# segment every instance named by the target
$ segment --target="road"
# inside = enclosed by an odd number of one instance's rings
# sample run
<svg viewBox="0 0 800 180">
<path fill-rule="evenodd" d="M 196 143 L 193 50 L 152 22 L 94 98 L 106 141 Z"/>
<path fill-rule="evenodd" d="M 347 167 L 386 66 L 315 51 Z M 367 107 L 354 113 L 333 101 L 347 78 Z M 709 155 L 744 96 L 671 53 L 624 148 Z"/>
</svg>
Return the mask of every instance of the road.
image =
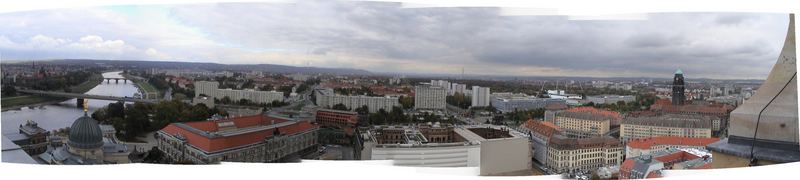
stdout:
<svg viewBox="0 0 800 180">
<path fill-rule="evenodd" d="M 289 105 L 285 106 L 278 107 L 271 109 L 269 113 L 273 114 L 281 112 L 288 110 L 293 110 L 290 108 L 297 108 L 295 107 L 301 106 L 300 108 L 295 110 L 305 110 L 309 108 L 312 108 L 313 104 L 309 97 L 312 91 L 316 86 L 316 85 L 312 87 L 293 98 L 291 98 L 287 99 L 292 102 Z"/>
</svg>

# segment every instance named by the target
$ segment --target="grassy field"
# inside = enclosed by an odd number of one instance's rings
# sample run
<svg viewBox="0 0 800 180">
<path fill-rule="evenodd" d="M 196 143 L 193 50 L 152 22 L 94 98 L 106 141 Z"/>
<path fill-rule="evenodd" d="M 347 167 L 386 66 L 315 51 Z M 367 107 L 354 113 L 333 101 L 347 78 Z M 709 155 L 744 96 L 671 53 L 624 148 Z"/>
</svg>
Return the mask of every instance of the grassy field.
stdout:
<svg viewBox="0 0 800 180">
<path fill-rule="evenodd" d="M 149 83 L 145 81 L 133 80 L 137 85 L 139 87 L 146 93 L 149 94 L 155 94 L 157 98 L 158 97 L 162 94 L 155 87 Z"/>
<path fill-rule="evenodd" d="M 143 81 L 141 82 L 137 82 L 137 83 L 144 91 L 148 93 L 153 92 L 154 92 L 158 93 L 159 91 L 153 86 L 149 83 L 147 82 L 143 82 Z"/>
<path fill-rule="evenodd" d="M 3 97 L 0 101 L 0 105 L 4 107 L 8 107 L 33 104 L 42 103 L 50 101 L 61 101 L 68 100 L 65 98 L 52 97 L 36 96 L 17 96 L 13 97 Z"/>
</svg>

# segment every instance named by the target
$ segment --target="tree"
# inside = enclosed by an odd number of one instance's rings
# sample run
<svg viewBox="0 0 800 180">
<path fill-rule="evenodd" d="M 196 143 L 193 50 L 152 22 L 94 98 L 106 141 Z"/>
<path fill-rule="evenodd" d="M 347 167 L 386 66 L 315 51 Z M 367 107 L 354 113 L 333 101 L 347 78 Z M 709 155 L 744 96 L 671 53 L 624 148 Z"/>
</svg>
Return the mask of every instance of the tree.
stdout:
<svg viewBox="0 0 800 180">
<path fill-rule="evenodd" d="M 112 123 L 112 124 L 114 128 L 115 128 L 117 132 L 116 136 L 120 137 L 124 139 L 127 139 L 129 133 L 128 128 L 128 123 L 125 119 L 118 117 L 113 117 L 108 120 Z"/>
<path fill-rule="evenodd" d="M 185 111 L 184 112 L 185 121 L 191 122 L 194 121 L 203 121 L 209 118 L 210 116 L 210 112 L 208 108 L 203 104 L 197 104 L 189 108 Z"/>
<path fill-rule="evenodd" d="M 471 98 L 466 96 L 465 94 L 456 92 L 454 95 L 446 97 L 446 102 L 451 105 L 452 105 L 465 109 L 469 108 L 471 104 Z"/>
<path fill-rule="evenodd" d="M 187 99 L 187 96 L 183 93 L 174 93 L 173 98 L 174 99 L 178 100 L 182 100 Z"/>
<path fill-rule="evenodd" d="M 369 113 L 369 109 L 368 106 L 364 105 L 360 107 L 355 109 L 355 111 L 359 114 L 364 115 Z"/>
<path fill-rule="evenodd" d="M 332 109 L 336 110 L 349 111 L 350 109 L 348 107 L 341 103 L 340 103 L 338 104 L 337 104 L 331 107 Z"/>
<path fill-rule="evenodd" d="M 594 102 L 590 102 L 584 105 L 588 106 L 595 106 L 595 103 Z"/>
<path fill-rule="evenodd" d="M 246 89 L 254 89 L 255 87 L 254 83 L 252 82 L 254 81 L 249 79 L 247 80 L 242 84 L 241 88 Z"/>
<path fill-rule="evenodd" d="M 159 129 L 164 127 L 169 124 L 173 122 L 183 122 L 181 119 L 181 113 L 183 110 L 183 104 L 179 101 L 174 100 L 172 101 L 162 101 L 155 105 L 153 114 L 153 118 L 152 127 Z"/>
<path fill-rule="evenodd" d="M 106 109 L 107 111 L 106 113 L 106 117 L 110 118 L 115 117 L 124 118 L 125 116 L 125 107 L 124 102 L 120 101 L 114 103 L 110 103 Z"/>
<path fill-rule="evenodd" d="M 308 85 L 304 83 L 305 84 L 300 84 L 296 90 L 296 92 L 303 92 L 309 89 L 309 85 Z"/>
<path fill-rule="evenodd" d="M 393 106 L 391 112 L 389 113 L 389 117 L 393 123 L 408 123 L 410 122 L 408 117 L 403 113 L 403 109 L 402 108 L 397 106 Z"/>
<path fill-rule="evenodd" d="M 125 117 L 121 118 L 123 122 L 119 122 L 121 119 L 115 119 L 113 125 L 118 130 L 122 130 L 120 135 L 125 139 L 130 140 L 135 138 L 138 134 L 142 133 L 148 129 L 149 125 L 149 119 L 148 114 L 149 110 L 146 104 L 136 102 L 138 103 L 128 104 L 125 108 Z"/>
<path fill-rule="evenodd" d="M 219 101 L 223 104 L 230 104 L 232 101 L 230 97 L 226 96 L 225 96 Z"/>
<path fill-rule="evenodd" d="M 289 103 L 287 102 L 276 100 L 275 100 L 266 106 L 271 107 L 279 107 L 289 105 Z"/>
<path fill-rule="evenodd" d="M 411 97 L 400 96 L 398 99 L 399 102 L 402 106 L 402 108 L 407 109 L 413 108 L 414 104 L 414 99 L 415 98 Z"/>
<path fill-rule="evenodd" d="M 261 87 L 260 90 L 263 91 L 270 91 L 274 90 L 273 86 L 269 85 L 265 85 Z"/>
<path fill-rule="evenodd" d="M 384 110 L 380 109 L 378 112 L 370 114 L 369 117 L 370 124 L 379 125 L 386 124 L 387 122 L 387 117 Z"/>
<path fill-rule="evenodd" d="M 278 88 L 278 89 L 279 92 L 283 92 L 284 93 L 284 97 L 289 97 L 292 91 L 293 86 L 282 86 Z"/>
<path fill-rule="evenodd" d="M 111 123 L 106 121 L 108 118 L 106 114 L 107 111 L 107 107 L 103 107 L 103 108 L 98 109 L 91 114 L 91 117 L 101 123 L 105 122 L 109 124 Z"/>
<path fill-rule="evenodd" d="M 592 173 L 591 178 L 590 176 L 590 180 L 600 180 L 601 179 L 596 173 Z"/>
<path fill-rule="evenodd" d="M 2 90 L 2 95 L 8 97 L 17 95 L 16 94 L 16 90 L 14 86 L 10 84 L 5 84 L 7 85 L 3 85 Z"/>
</svg>

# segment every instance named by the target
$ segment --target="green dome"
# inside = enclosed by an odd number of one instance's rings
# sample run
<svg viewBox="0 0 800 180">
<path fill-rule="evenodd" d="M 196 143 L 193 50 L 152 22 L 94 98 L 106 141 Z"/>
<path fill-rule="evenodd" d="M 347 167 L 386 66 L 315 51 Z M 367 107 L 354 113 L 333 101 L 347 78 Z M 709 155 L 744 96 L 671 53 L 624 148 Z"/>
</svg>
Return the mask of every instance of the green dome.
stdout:
<svg viewBox="0 0 800 180">
<path fill-rule="evenodd" d="M 74 121 L 70 128 L 68 145 L 73 148 L 88 149 L 92 149 L 99 148 L 103 146 L 103 135 L 98 122 L 85 114 L 79 118 Z"/>
<path fill-rule="evenodd" d="M 677 74 L 683 74 L 683 71 L 680 69 L 679 69 L 674 73 Z"/>
</svg>

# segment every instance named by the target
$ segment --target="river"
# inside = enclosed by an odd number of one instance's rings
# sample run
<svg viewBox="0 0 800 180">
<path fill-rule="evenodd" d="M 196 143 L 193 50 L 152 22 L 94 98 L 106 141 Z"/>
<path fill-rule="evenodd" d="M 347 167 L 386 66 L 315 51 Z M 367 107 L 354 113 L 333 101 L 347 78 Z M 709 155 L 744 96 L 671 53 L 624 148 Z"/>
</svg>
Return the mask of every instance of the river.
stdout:
<svg viewBox="0 0 800 180">
<path fill-rule="evenodd" d="M 20 110 L 11 110 L 2 112 L 0 120 L 2 128 L 1 133 L 4 134 L 19 133 L 18 127 L 29 119 L 37 122 L 39 126 L 48 131 L 71 126 L 74 120 L 83 115 L 83 107 L 76 107 L 76 99 L 72 99 L 56 104 L 43 106 L 43 108 L 37 107 L 33 109 L 25 107 Z M 127 96 L 131 97 L 139 90 L 130 80 L 125 83 L 121 80 L 118 84 L 113 80 L 109 82 L 105 81 L 84 94 L 119 96 Z M 89 99 L 89 114 L 100 108 L 101 108 L 115 101 L 97 100 Z M 106 78 L 123 78 L 120 71 L 115 72 L 109 72 L 101 74 Z"/>
</svg>

